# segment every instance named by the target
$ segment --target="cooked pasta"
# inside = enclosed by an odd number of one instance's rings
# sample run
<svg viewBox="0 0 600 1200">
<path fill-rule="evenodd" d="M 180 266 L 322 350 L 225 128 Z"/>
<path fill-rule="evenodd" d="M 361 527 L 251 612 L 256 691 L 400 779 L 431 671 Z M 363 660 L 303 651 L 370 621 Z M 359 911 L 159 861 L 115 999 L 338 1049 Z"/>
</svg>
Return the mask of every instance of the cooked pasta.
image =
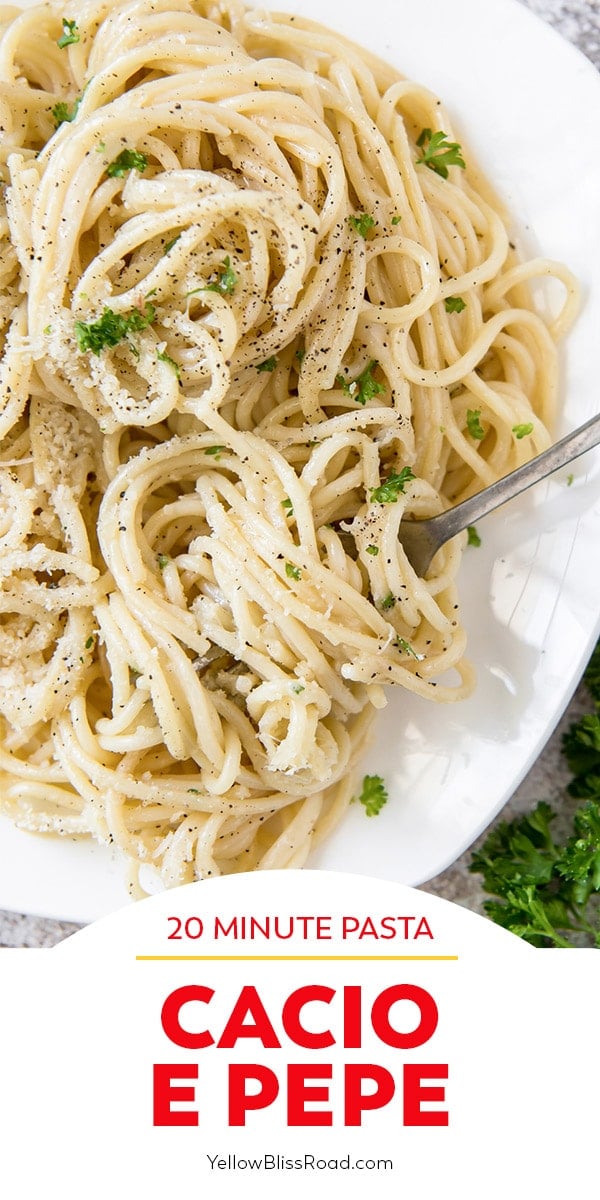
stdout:
<svg viewBox="0 0 600 1200">
<path fill-rule="evenodd" d="M 460 699 L 473 687 L 455 585 L 464 538 L 440 550 L 424 580 L 414 573 L 396 537 L 401 520 L 431 516 L 487 485 L 547 445 L 557 389 L 556 342 L 574 316 L 578 290 L 568 270 L 552 261 L 519 259 L 505 217 L 436 96 L 338 35 L 302 18 L 243 7 L 234 0 L 85 0 L 75 14 L 62 4 L 0 9 L 1 205 L 0 699 L 2 808 L 25 830 L 93 837 L 119 847 L 130 861 L 132 892 L 243 869 L 302 866 L 312 845 L 335 826 L 354 792 L 357 762 L 387 684 L 404 689 L 408 715 L 413 694 L 441 701 Z M 565 296 L 558 316 L 534 304 L 530 283 L 548 274 L 563 283 Z"/>
</svg>

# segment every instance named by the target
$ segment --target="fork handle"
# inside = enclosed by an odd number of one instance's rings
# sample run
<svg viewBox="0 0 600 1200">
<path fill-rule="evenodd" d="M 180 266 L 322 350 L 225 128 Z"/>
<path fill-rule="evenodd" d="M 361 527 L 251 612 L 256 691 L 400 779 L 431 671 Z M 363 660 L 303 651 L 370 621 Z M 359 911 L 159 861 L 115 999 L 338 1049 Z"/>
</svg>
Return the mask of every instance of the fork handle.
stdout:
<svg viewBox="0 0 600 1200">
<path fill-rule="evenodd" d="M 436 522 L 443 522 L 443 542 L 454 536 L 504 503 L 600 443 L 600 414 L 598 414 L 546 450 L 485 489 L 429 521 L 431 532 L 435 537 Z"/>
</svg>

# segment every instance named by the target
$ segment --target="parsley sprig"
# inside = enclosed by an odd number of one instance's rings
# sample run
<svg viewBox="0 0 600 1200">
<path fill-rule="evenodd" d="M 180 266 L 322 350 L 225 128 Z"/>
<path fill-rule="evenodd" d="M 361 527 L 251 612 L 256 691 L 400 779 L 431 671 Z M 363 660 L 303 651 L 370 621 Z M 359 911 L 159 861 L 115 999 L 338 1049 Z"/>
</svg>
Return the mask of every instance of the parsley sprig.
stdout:
<svg viewBox="0 0 600 1200">
<path fill-rule="evenodd" d="M 380 383 L 372 375 L 378 364 L 378 360 L 371 360 L 363 371 L 354 380 L 349 380 L 340 374 L 336 378 L 336 382 L 342 389 L 343 393 L 358 403 L 364 406 L 366 402 L 376 396 L 385 392 L 385 385 Z"/>
<path fill-rule="evenodd" d="M 217 267 L 217 278 L 200 290 L 212 291 L 224 295 L 231 295 L 233 292 L 238 281 L 237 277 L 231 266 L 230 256 L 226 256 L 221 264 Z"/>
<path fill-rule="evenodd" d="M 512 426 L 512 430 L 517 440 L 521 440 L 523 438 L 530 435 L 533 431 L 533 423 L 529 422 L 530 423 L 523 423 Z"/>
<path fill-rule="evenodd" d="M 75 120 L 82 98 L 80 95 L 74 102 L 72 110 L 66 102 L 60 100 L 52 109 L 52 114 L 55 120 L 55 125 L 57 130 L 62 123 L 67 122 L 69 123 Z"/>
<path fill-rule="evenodd" d="M 363 212 L 358 216 L 349 216 L 348 221 L 351 226 L 361 237 L 366 238 L 367 234 L 375 225 L 375 220 L 370 214 Z"/>
<path fill-rule="evenodd" d="M 485 436 L 485 431 L 480 422 L 481 410 L 479 409 L 474 410 L 468 409 L 466 416 L 467 429 L 470 436 L 476 440 L 482 440 Z"/>
<path fill-rule="evenodd" d="M 388 799 L 388 794 L 383 779 L 377 775 L 367 775 L 363 778 L 361 792 L 358 798 L 360 803 L 364 806 L 367 817 L 378 815 L 382 808 L 386 803 Z"/>
<path fill-rule="evenodd" d="M 110 177 L 122 177 L 131 170 L 135 169 L 142 173 L 146 170 L 148 163 L 147 156 L 143 153 L 132 149 L 124 148 L 119 154 L 106 168 L 106 174 Z"/>
<path fill-rule="evenodd" d="M 446 132 L 440 131 L 433 133 L 430 128 L 424 128 L 418 138 L 416 143 L 422 150 L 422 155 L 417 160 L 417 164 L 424 164 L 443 178 L 448 179 L 448 166 L 457 166 L 465 170 L 466 164 L 462 156 L 460 143 L 448 142 Z"/>
<path fill-rule="evenodd" d="M 94 322 L 75 321 L 75 334 L 79 350 L 83 353 L 89 351 L 98 356 L 105 347 L 113 347 L 128 338 L 130 334 L 142 331 L 152 324 L 156 315 L 153 305 L 146 303 L 144 313 L 136 309 L 125 315 L 117 313 L 105 306 L 102 316 Z"/>
<path fill-rule="evenodd" d="M 371 502 L 384 504 L 393 503 L 398 500 L 399 495 L 404 493 L 406 483 L 415 478 L 414 471 L 408 466 L 402 468 L 399 473 L 391 472 L 385 481 L 377 488 L 371 489 L 370 498 Z"/>
<path fill-rule="evenodd" d="M 493 896 L 483 907 L 494 921 L 534 945 L 566 947 L 582 942 L 600 949 L 600 643 L 595 651 L 585 676 L 586 683 L 594 701 L 594 711 L 573 724 L 563 738 L 563 751 L 573 775 L 567 791 L 584 801 L 573 814 L 573 833 L 563 843 L 555 838 L 551 827 L 556 815 L 550 805 L 542 800 L 530 814 L 501 823 L 490 833 L 479 850 L 472 856 L 470 871 L 481 873 L 485 890 Z"/>
<path fill-rule="evenodd" d="M 461 297 L 455 296 L 447 296 L 444 301 L 446 313 L 461 313 L 466 307 L 466 303 Z"/>
<path fill-rule="evenodd" d="M 76 21 L 63 18 L 62 21 L 63 31 L 63 35 L 58 39 L 57 44 L 59 48 L 65 48 L 69 45 L 79 43 L 80 37 Z"/>
</svg>

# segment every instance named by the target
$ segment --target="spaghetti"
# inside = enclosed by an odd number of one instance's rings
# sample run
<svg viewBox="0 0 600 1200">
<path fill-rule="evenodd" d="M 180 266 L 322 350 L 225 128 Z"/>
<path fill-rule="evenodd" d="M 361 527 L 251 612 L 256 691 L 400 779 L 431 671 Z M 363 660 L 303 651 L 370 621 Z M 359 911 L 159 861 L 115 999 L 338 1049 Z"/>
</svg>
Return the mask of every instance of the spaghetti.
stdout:
<svg viewBox="0 0 600 1200">
<path fill-rule="evenodd" d="M 301 866 L 313 844 L 336 824 L 352 796 L 356 766 L 374 712 L 385 703 L 384 684 L 442 701 L 462 698 L 473 687 L 454 585 L 464 539 L 440 550 L 425 579 L 416 577 L 396 537 L 401 519 L 430 516 L 489 484 L 547 445 L 557 386 L 556 343 L 574 317 L 578 290 L 568 270 L 552 261 L 518 259 L 500 209 L 454 136 L 449 116 L 435 97 L 343 38 L 305 19 L 249 9 L 232 0 L 87 0 L 73 21 L 57 4 L 0 11 L 1 201 L 0 703 L 2 806 L 23 829 L 95 837 L 122 849 L 132 864 L 132 891 L 245 869 Z M 567 296 L 557 317 L 533 304 L 530 282 L 548 274 L 561 280 Z M 348 555 L 339 533 L 352 533 L 356 553 Z"/>
</svg>

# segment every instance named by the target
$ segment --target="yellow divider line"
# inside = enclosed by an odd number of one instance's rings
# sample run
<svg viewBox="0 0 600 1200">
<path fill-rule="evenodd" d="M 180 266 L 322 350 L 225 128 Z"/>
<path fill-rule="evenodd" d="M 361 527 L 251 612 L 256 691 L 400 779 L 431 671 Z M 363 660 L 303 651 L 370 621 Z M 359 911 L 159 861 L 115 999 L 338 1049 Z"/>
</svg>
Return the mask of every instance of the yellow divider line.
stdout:
<svg viewBox="0 0 600 1200">
<path fill-rule="evenodd" d="M 204 961 L 217 962 L 232 961 L 239 962 L 262 961 L 352 961 L 356 962 L 369 961 L 408 961 L 412 962 L 435 961 L 458 961 L 458 955 L 323 955 L 136 955 L 136 961 Z"/>
</svg>

